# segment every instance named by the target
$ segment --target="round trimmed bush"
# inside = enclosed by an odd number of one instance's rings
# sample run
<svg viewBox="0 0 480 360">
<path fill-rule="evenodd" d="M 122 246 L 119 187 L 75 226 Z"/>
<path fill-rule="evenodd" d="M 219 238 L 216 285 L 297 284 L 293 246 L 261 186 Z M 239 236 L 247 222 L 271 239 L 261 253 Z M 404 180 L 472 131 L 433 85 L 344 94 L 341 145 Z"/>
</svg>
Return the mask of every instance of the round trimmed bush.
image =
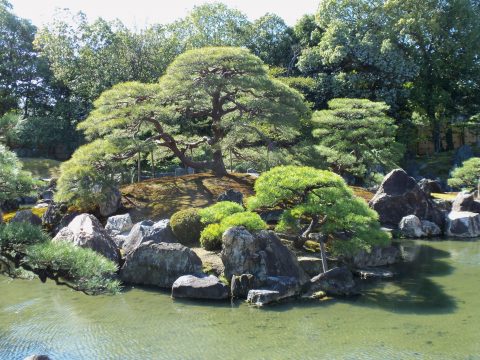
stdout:
<svg viewBox="0 0 480 360">
<path fill-rule="evenodd" d="M 206 225 L 215 223 L 219 223 L 225 218 L 233 214 L 246 211 L 240 204 L 233 202 L 227 201 L 223 201 L 215 204 L 206 208 L 199 210 L 199 213 L 201 218 L 201 222 Z"/>
<path fill-rule="evenodd" d="M 220 250 L 222 245 L 222 236 L 223 232 L 220 224 L 210 224 L 201 232 L 200 241 L 202 247 L 207 250 L 212 251 L 216 250 Z"/>
<path fill-rule="evenodd" d="M 261 218 L 257 213 L 251 212 L 241 212 L 243 213 L 238 213 L 231 215 L 227 217 L 221 222 L 221 226 L 224 231 L 231 227 L 238 226 L 244 226 L 247 230 L 252 231 L 256 231 L 263 230 L 267 229 L 267 225 Z"/>
<path fill-rule="evenodd" d="M 197 209 L 193 208 L 181 210 L 173 214 L 170 220 L 170 225 L 173 232 L 176 237 L 181 244 L 185 245 L 198 243 L 203 226 L 201 222 L 201 218 Z"/>
</svg>

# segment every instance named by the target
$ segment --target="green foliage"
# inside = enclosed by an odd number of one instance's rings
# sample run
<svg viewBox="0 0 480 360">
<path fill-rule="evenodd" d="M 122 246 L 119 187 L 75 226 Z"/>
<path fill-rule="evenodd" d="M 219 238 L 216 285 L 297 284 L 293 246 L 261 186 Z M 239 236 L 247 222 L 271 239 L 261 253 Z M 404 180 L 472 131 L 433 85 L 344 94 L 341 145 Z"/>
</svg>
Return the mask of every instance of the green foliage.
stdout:
<svg viewBox="0 0 480 360">
<path fill-rule="evenodd" d="M 226 201 L 222 201 L 215 204 L 206 208 L 199 210 L 199 214 L 201 219 L 201 222 L 206 225 L 215 223 L 219 223 L 227 217 L 236 213 L 244 212 L 244 208 L 239 204 L 234 202 Z"/>
<path fill-rule="evenodd" d="M 55 195 L 55 199 L 60 202 L 65 202 L 84 210 L 92 210 L 102 202 L 108 198 L 117 182 L 116 175 L 119 168 L 119 164 L 111 160 L 111 156 L 120 151 L 115 145 L 107 141 L 98 140 L 83 146 L 78 149 L 69 161 L 62 163 L 60 168 L 61 174 L 57 184 L 57 191 Z"/>
<path fill-rule="evenodd" d="M 23 249 L 27 246 L 39 243 L 44 243 L 50 240 L 48 236 L 40 227 L 25 223 L 19 222 L 21 223 L 9 223 L 4 225 L 0 225 L 0 249 Z"/>
<path fill-rule="evenodd" d="M 22 170 L 22 165 L 15 154 L 7 149 L 2 145 L 0 145 L 0 202 L 6 200 L 12 199 L 30 194 L 33 190 L 35 184 L 31 177 L 31 174 Z"/>
<path fill-rule="evenodd" d="M 244 226 L 247 230 L 252 231 L 258 231 L 268 229 L 266 224 L 257 213 L 249 212 L 240 212 L 229 216 L 225 218 L 221 221 L 221 225 L 223 232 L 229 228 L 237 226 Z"/>
<path fill-rule="evenodd" d="M 373 245 L 383 246 L 391 242 L 388 234 L 381 230 L 377 213 L 369 208 L 367 203 L 363 199 L 356 198 L 340 176 L 328 171 L 320 170 L 309 167 L 281 166 L 260 175 L 255 184 L 255 196 L 249 199 L 248 206 L 249 210 L 262 209 L 284 209 L 281 220 L 276 230 L 301 235 L 306 228 L 305 222 L 316 223 L 317 230 L 329 237 L 329 247 L 335 253 L 341 255 L 350 255 L 362 250 L 370 250 Z"/>
<path fill-rule="evenodd" d="M 468 190 L 472 190 L 476 189 L 479 183 L 480 179 L 480 158 L 471 158 L 463 163 L 461 167 L 456 168 L 452 173 L 452 177 L 448 180 L 448 184 L 453 187 L 458 188 L 462 188 Z"/>
<path fill-rule="evenodd" d="M 234 213 L 228 216 L 223 216 L 220 220 L 220 216 L 215 217 L 218 221 L 214 223 L 210 223 L 201 233 L 200 242 L 202 246 L 207 250 L 220 250 L 222 243 L 222 235 L 229 228 L 237 226 L 243 226 L 250 231 L 258 231 L 267 229 L 267 225 L 258 214 L 251 212 L 247 212 L 243 211 Z M 222 202 L 216 204 L 222 204 Z M 210 209 L 208 208 L 203 210 Z"/>
<path fill-rule="evenodd" d="M 342 175 L 351 175 L 363 180 L 377 172 L 379 168 L 385 172 L 395 167 L 403 154 L 403 148 L 395 139 L 397 127 L 393 119 L 385 115 L 389 107 L 384 103 L 371 101 L 364 99 L 334 99 L 329 102 L 329 109 L 315 112 L 313 116 L 314 129 L 313 136 L 318 139 L 317 152 L 334 171 Z"/>
<path fill-rule="evenodd" d="M 185 245 L 198 243 L 203 226 L 201 221 L 201 217 L 198 209 L 191 208 L 189 209 L 181 210 L 173 214 L 170 220 L 170 225 L 174 234 L 180 243 Z"/>
<path fill-rule="evenodd" d="M 217 223 L 209 225 L 201 232 L 200 241 L 201 246 L 205 249 L 209 251 L 213 251 L 221 249 L 222 243 L 222 235 L 223 233 L 221 225 Z"/>
<path fill-rule="evenodd" d="M 73 284 L 76 289 L 92 294 L 103 293 L 117 293 L 120 289 L 120 285 L 119 281 L 113 279 L 117 269 L 117 265 L 111 261 L 100 255 L 92 250 L 81 248 L 69 243 L 63 242 L 56 243 L 48 242 L 46 243 L 32 246 L 27 249 L 27 255 L 26 262 L 32 267 L 38 269 L 48 269 L 53 272 L 59 273 L 63 279 Z"/>
</svg>

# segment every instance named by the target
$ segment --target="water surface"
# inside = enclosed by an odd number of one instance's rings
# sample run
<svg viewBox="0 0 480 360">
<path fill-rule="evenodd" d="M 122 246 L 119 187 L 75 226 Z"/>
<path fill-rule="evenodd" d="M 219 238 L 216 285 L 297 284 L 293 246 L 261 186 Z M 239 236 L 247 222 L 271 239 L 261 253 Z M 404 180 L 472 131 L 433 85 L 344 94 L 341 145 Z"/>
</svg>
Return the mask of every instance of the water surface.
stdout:
<svg viewBox="0 0 480 360">
<path fill-rule="evenodd" d="M 445 241 L 437 242 L 417 241 L 409 248 L 417 254 L 414 263 L 404 264 L 397 269 L 401 274 L 395 281 L 365 285 L 365 295 L 357 298 L 310 303 L 298 302 L 261 309 L 252 308 L 241 302 L 225 303 L 174 301 L 165 293 L 144 289 L 133 289 L 116 296 L 90 297 L 50 283 L 43 284 L 38 281 L 12 280 L 0 276 L 0 359 L 21 359 L 30 354 L 39 353 L 48 354 L 54 359 L 398 359 L 480 359 L 480 241 Z"/>
</svg>

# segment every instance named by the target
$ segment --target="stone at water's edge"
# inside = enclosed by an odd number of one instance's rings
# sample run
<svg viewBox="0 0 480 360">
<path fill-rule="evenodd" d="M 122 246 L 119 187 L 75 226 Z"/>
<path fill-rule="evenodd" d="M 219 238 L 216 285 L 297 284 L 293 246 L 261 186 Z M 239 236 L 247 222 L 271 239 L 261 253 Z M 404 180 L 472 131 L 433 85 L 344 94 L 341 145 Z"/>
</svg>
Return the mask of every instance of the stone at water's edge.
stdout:
<svg viewBox="0 0 480 360">
<path fill-rule="evenodd" d="M 25 223 L 29 223 L 29 224 L 38 226 L 42 225 L 42 219 L 38 216 L 34 214 L 33 214 L 31 210 L 22 210 L 17 212 L 13 218 L 12 217 L 11 223 L 21 223 L 19 222 Z"/>
<path fill-rule="evenodd" d="M 224 284 L 216 277 L 212 275 L 208 276 L 204 275 L 185 275 L 180 277 L 173 283 L 172 290 L 172 298 L 189 298 L 198 299 L 221 300 L 227 299 L 229 296 L 229 290 L 228 286 Z"/>
<path fill-rule="evenodd" d="M 369 204 L 379 215 L 379 219 L 382 224 L 394 227 L 397 227 L 402 218 L 409 215 L 415 215 L 422 220 L 428 220 L 435 223 L 442 229 L 444 225 L 444 214 L 436 206 L 435 202 L 428 197 L 421 189 L 414 179 L 408 176 L 404 170 L 400 169 L 396 169 L 386 175 L 377 192 Z"/>
<path fill-rule="evenodd" d="M 123 242 L 122 248 L 125 254 L 127 254 L 133 251 L 141 244 L 150 241 L 157 243 L 176 243 L 177 241 L 170 227 L 168 218 L 155 223 L 150 220 L 143 221 L 134 225 L 129 234 L 117 240 L 122 240 Z"/>
<path fill-rule="evenodd" d="M 451 210 L 457 212 L 465 211 L 470 212 L 480 213 L 480 202 L 474 199 L 474 193 L 463 192 L 459 192 L 453 202 Z"/>
<path fill-rule="evenodd" d="M 480 236 L 480 214 L 471 212 L 463 211 L 457 212 L 452 210 L 447 218 L 446 232 L 447 236 L 463 238 L 471 238 Z"/>
<path fill-rule="evenodd" d="M 200 274 L 202 269 L 202 263 L 199 257 L 190 249 L 178 243 L 156 243 L 149 241 L 141 244 L 126 256 L 125 262 L 120 271 L 120 277 L 122 281 L 132 284 L 157 286 L 161 288 L 170 288 L 177 279 L 184 275 L 189 275 Z"/>
<path fill-rule="evenodd" d="M 400 251 L 397 247 L 393 246 L 388 246 L 386 247 L 373 247 L 370 252 L 362 251 L 356 254 L 353 258 L 345 259 L 345 262 L 348 263 L 357 268 L 372 267 L 391 265 L 397 262 L 400 258 Z"/>
<path fill-rule="evenodd" d="M 29 356 L 23 360 L 51 360 L 51 358 L 49 356 L 45 355 L 31 355 L 33 356 Z"/>
<path fill-rule="evenodd" d="M 349 296 L 358 294 L 352 273 L 345 267 L 338 267 L 318 275 L 309 281 L 307 294 L 313 294 L 319 291 L 323 291 L 329 295 L 336 296 Z"/>
<path fill-rule="evenodd" d="M 257 279 L 254 275 L 250 274 L 243 274 L 238 276 L 233 274 L 231 281 L 231 293 L 232 297 L 237 298 L 241 298 L 245 299 L 251 289 L 256 289 L 262 286 L 262 282 Z"/>
<path fill-rule="evenodd" d="M 120 256 L 118 249 L 113 241 L 101 224 L 93 215 L 87 214 L 82 214 L 75 217 L 67 226 L 60 230 L 58 234 L 54 237 L 52 241 L 57 242 L 63 241 L 72 243 L 77 246 L 84 248 L 89 248 L 101 254 L 107 258 L 117 263 L 119 262 Z"/>
<path fill-rule="evenodd" d="M 317 275 L 322 272 L 323 272 L 323 264 L 321 259 L 316 257 L 308 256 L 302 256 L 304 257 L 299 257 L 298 260 L 299 264 L 302 268 L 308 275 L 312 277 Z"/>
<path fill-rule="evenodd" d="M 272 303 L 277 302 L 282 299 L 280 292 L 273 290 L 255 289 L 249 291 L 247 297 L 247 302 L 253 305 L 258 306 L 263 306 Z"/>
<path fill-rule="evenodd" d="M 399 231 L 404 237 L 411 238 L 432 237 L 441 235 L 442 231 L 436 224 L 427 220 L 420 220 L 417 216 L 413 215 L 409 215 L 401 219 L 399 226 Z"/>
<path fill-rule="evenodd" d="M 223 262 L 225 266 L 225 275 L 229 280 L 234 275 L 251 274 L 261 281 L 265 280 L 270 276 L 282 276 L 297 278 L 298 283 L 302 284 L 308 281 L 308 277 L 300 266 L 295 255 L 284 245 L 273 231 L 263 231 L 253 234 L 248 231 L 243 227 L 234 227 L 227 230 L 223 235 L 223 242 L 221 256 Z"/>
</svg>

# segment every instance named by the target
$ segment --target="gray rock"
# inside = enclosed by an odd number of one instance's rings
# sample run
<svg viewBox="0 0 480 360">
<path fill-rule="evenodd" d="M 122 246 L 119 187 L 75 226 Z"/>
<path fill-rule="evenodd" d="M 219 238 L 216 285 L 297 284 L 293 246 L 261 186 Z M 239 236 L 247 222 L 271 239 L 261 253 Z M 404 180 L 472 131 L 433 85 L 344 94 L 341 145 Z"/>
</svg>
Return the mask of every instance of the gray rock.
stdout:
<svg viewBox="0 0 480 360">
<path fill-rule="evenodd" d="M 231 281 L 231 293 L 232 297 L 246 299 L 250 290 L 260 288 L 262 284 L 254 275 L 250 274 L 243 274 L 238 276 L 233 274 Z"/>
<path fill-rule="evenodd" d="M 145 242 L 152 241 L 156 243 L 164 242 L 167 243 L 175 243 L 177 241 L 169 225 L 169 219 L 161 220 L 156 223 L 150 220 L 143 221 L 134 225 L 127 237 L 124 240 L 122 248 L 126 255 L 134 250 L 141 244 Z"/>
<path fill-rule="evenodd" d="M 243 194 L 239 191 L 232 189 L 230 189 L 218 196 L 217 201 L 217 202 L 228 201 L 234 202 L 243 205 Z"/>
<path fill-rule="evenodd" d="M 133 223 L 131 219 L 130 214 L 127 214 L 112 216 L 108 218 L 105 228 L 106 231 L 113 236 L 114 235 L 122 234 L 130 231 L 133 227 Z"/>
<path fill-rule="evenodd" d="M 310 294 L 321 291 L 333 296 L 347 296 L 354 295 L 358 293 L 352 273 L 345 267 L 337 267 L 316 276 L 310 280 L 308 292 Z"/>
<path fill-rule="evenodd" d="M 217 277 L 212 275 L 208 276 L 202 275 L 185 275 L 180 277 L 173 283 L 172 290 L 172 298 L 187 298 L 200 299 L 221 300 L 229 298 L 229 290 L 227 286 L 221 282 Z"/>
<path fill-rule="evenodd" d="M 46 211 L 42 217 L 42 226 L 50 231 L 55 236 L 60 230 L 68 225 L 75 217 L 79 215 L 78 213 L 68 213 L 68 208 L 66 204 L 58 203 L 50 203 Z"/>
<path fill-rule="evenodd" d="M 289 249 L 283 245 L 278 237 L 271 231 L 263 231 L 253 234 L 248 231 L 243 227 L 234 227 L 227 230 L 223 235 L 223 242 L 221 256 L 223 262 L 225 266 L 225 276 L 231 279 L 233 275 L 251 274 L 261 281 L 265 280 L 271 276 L 282 276 L 294 278 L 301 284 L 308 282 L 308 277 L 300 266 L 295 255 Z"/>
<path fill-rule="evenodd" d="M 4 220 L 3 219 L 3 214 L 1 210 L 0 211 L 0 224 L 3 224 Z"/>
<path fill-rule="evenodd" d="M 52 241 L 56 242 L 63 241 L 72 243 L 77 246 L 84 248 L 89 248 L 97 252 L 111 260 L 118 263 L 119 259 L 120 259 L 119 252 L 114 242 L 98 220 L 93 215 L 87 214 L 81 214 L 76 217 L 54 237 Z"/>
<path fill-rule="evenodd" d="M 473 212 L 480 213 L 480 202 L 475 200 L 474 194 L 465 191 L 457 194 L 457 195 L 452 205 L 452 211 L 459 212 L 465 211 L 469 212 Z"/>
<path fill-rule="evenodd" d="M 452 209 L 452 202 L 447 200 L 441 199 L 433 199 L 434 202 L 437 208 L 445 214 L 448 214 Z"/>
<path fill-rule="evenodd" d="M 298 260 L 299 264 L 302 268 L 308 275 L 312 277 L 317 275 L 323 272 L 323 266 L 322 261 L 320 258 L 308 256 L 303 256 L 305 257 L 299 257 Z"/>
<path fill-rule="evenodd" d="M 121 192 L 116 188 L 110 188 L 106 193 L 105 199 L 99 205 L 99 211 L 101 216 L 106 217 L 110 216 L 116 212 L 117 212 L 120 207 L 121 203 Z"/>
<path fill-rule="evenodd" d="M 351 263 L 355 268 L 373 267 L 390 265 L 396 263 L 400 258 L 400 251 L 397 247 L 393 246 L 386 247 L 373 247 L 371 252 L 361 251 L 352 258 L 346 259 L 346 263 Z"/>
<path fill-rule="evenodd" d="M 435 203 L 421 189 L 413 178 L 409 177 L 405 171 L 401 169 L 396 169 L 386 175 L 376 194 L 368 204 L 379 214 L 379 219 L 382 225 L 397 227 L 403 217 L 410 215 L 416 215 L 419 219 L 432 221 L 442 228 L 444 224 L 444 214 L 437 208 Z"/>
<path fill-rule="evenodd" d="M 201 273 L 202 265 L 200 258 L 190 249 L 178 243 L 154 243 L 152 240 L 141 244 L 126 256 L 125 262 L 120 271 L 120 277 L 122 281 L 132 284 L 157 286 L 163 288 L 171 288 L 176 279 L 184 275 L 191 275 Z"/>
<path fill-rule="evenodd" d="M 277 302 L 282 299 L 281 295 L 279 291 L 259 289 L 255 290 L 251 290 L 248 292 L 247 301 L 249 303 L 256 306 L 263 306 L 272 303 Z"/>
<path fill-rule="evenodd" d="M 430 195 L 433 193 L 443 193 L 442 187 L 440 183 L 438 181 L 424 178 L 418 182 L 419 187 L 428 195 Z"/>
<path fill-rule="evenodd" d="M 446 236 L 465 238 L 480 237 L 480 214 L 471 212 L 463 211 L 458 212 L 453 210 L 447 217 Z"/>
<path fill-rule="evenodd" d="M 402 218 L 399 224 L 399 230 L 402 235 L 408 238 L 419 238 L 425 235 L 422 229 L 422 225 L 421 221 L 417 216 L 413 215 L 409 215 Z"/>
<path fill-rule="evenodd" d="M 42 219 L 38 216 L 34 214 L 33 214 L 31 210 L 22 210 L 17 212 L 13 218 L 12 217 L 11 223 L 21 223 L 19 222 L 27 223 L 38 226 L 42 225 Z"/>
<path fill-rule="evenodd" d="M 422 220 L 421 223 L 421 227 L 425 237 L 434 237 L 442 235 L 442 231 L 438 225 L 434 223 L 427 220 Z"/>
</svg>

